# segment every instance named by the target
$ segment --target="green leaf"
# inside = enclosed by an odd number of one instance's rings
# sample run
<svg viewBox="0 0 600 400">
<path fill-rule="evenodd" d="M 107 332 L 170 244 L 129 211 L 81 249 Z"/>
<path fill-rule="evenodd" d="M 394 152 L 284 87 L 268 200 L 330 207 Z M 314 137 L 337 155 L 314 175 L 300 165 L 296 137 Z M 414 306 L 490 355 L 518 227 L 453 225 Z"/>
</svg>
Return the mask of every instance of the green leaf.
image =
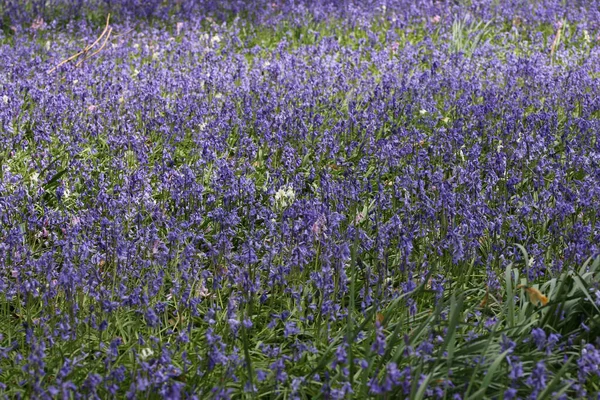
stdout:
<svg viewBox="0 0 600 400">
<path fill-rule="evenodd" d="M 481 386 L 479 390 L 469 397 L 469 399 L 478 399 L 483 397 L 493 378 L 498 368 L 506 356 L 509 354 L 510 350 L 506 350 L 497 357 L 488 369 L 484 378 Z"/>
<path fill-rule="evenodd" d="M 447 368 L 449 372 L 452 366 L 455 344 L 455 338 L 456 330 L 462 311 L 463 303 L 464 299 L 461 295 L 458 299 L 452 294 L 451 301 L 451 305 L 450 318 L 445 340 L 443 345 L 440 350 L 440 354 L 442 354 L 447 350 L 448 352 L 446 360 L 447 362 Z"/>
<path fill-rule="evenodd" d="M 588 286 L 584 279 L 578 274 L 575 274 L 574 279 L 573 279 L 576 286 L 577 287 L 581 290 L 584 295 L 590 302 L 596 310 L 596 311 L 600 313 L 600 310 L 589 292 Z"/>
<path fill-rule="evenodd" d="M 432 375 L 430 372 L 423 381 L 419 387 L 417 392 L 414 398 L 416 400 L 420 400 L 424 398 L 426 389 L 428 384 L 431 379 Z M 412 378 L 416 380 L 417 376 Z"/>
<path fill-rule="evenodd" d="M 43 186 L 46 189 L 50 189 L 57 186 L 58 181 L 64 174 L 68 172 L 69 168 L 66 168 L 58 172 L 49 179 Z"/>
<path fill-rule="evenodd" d="M 505 274 L 505 279 L 507 298 L 506 306 L 507 310 L 507 323 L 510 328 L 514 327 L 514 298 L 512 282 L 512 263 L 506 267 Z"/>
<path fill-rule="evenodd" d="M 563 365 L 559 371 L 555 374 L 552 380 L 546 387 L 539 396 L 538 400 L 550 398 L 555 387 L 559 384 L 562 377 L 570 368 L 570 366 L 576 355 L 572 355 Z M 570 384 L 563 389 L 565 390 L 569 388 Z"/>
</svg>

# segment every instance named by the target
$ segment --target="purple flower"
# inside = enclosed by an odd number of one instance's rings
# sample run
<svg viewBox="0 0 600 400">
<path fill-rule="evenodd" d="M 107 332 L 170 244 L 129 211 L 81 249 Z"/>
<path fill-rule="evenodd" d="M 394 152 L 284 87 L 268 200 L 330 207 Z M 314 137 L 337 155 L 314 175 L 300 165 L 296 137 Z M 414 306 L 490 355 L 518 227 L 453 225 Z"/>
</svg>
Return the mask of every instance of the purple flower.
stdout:
<svg viewBox="0 0 600 400">
<path fill-rule="evenodd" d="M 504 400 L 511 400 L 516 399 L 517 394 L 517 390 L 514 388 L 508 388 L 504 393 Z"/>
<path fill-rule="evenodd" d="M 242 322 L 244 328 L 248 329 L 252 328 L 253 324 L 251 319 L 249 318 L 244 318 Z"/>
<path fill-rule="evenodd" d="M 258 382 L 263 382 L 267 377 L 267 372 L 261 369 L 259 369 L 256 371 L 257 377 Z"/>
<path fill-rule="evenodd" d="M 546 385 L 547 375 L 547 371 L 545 365 L 543 361 L 539 361 L 536 365 L 531 374 L 525 382 L 528 385 L 532 388 L 531 398 L 537 398 L 537 394 L 544 389 Z"/>
<path fill-rule="evenodd" d="M 531 333 L 532 335 L 533 340 L 539 350 L 543 349 L 546 343 L 546 334 L 542 329 L 538 328 L 534 328 Z"/>
<path fill-rule="evenodd" d="M 231 331 L 234 336 L 237 336 L 237 334 L 241 324 L 237 319 L 231 318 L 228 321 L 229 326 Z"/>
<path fill-rule="evenodd" d="M 386 338 L 382 326 L 377 326 L 376 328 L 376 332 L 375 339 L 371 347 L 371 351 L 372 351 L 379 355 L 383 355 L 385 353 L 386 345 Z"/>
<path fill-rule="evenodd" d="M 549 356 L 550 355 L 554 349 L 556 345 L 560 340 L 562 336 L 561 335 L 556 333 L 553 333 L 548 336 L 548 338 L 546 346 L 546 352 Z"/>
<path fill-rule="evenodd" d="M 284 326 L 284 337 L 286 338 L 290 336 L 296 335 L 300 333 L 300 331 L 297 327 L 295 322 L 291 321 L 287 321 Z"/>
<path fill-rule="evenodd" d="M 276 382 L 280 383 L 284 383 L 288 378 L 288 373 L 284 370 L 286 369 L 285 364 L 285 360 L 282 356 L 270 365 L 270 369 L 274 371 L 274 375 Z"/>
<path fill-rule="evenodd" d="M 592 375 L 600 376 L 600 351 L 595 347 L 591 344 L 586 344 L 581 352 L 581 356 L 577 362 L 578 368 L 578 377 L 580 382 L 583 383 L 585 382 L 588 376 Z"/>
<path fill-rule="evenodd" d="M 146 323 L 151 327 L 157 326 L 160 322 L 160 320 L 152 308 L 148 308 L 146 311 L 145 315 Z"/>
<path fill-rule="evenodd" d="M 500 352 L 510 351 L 508 352 L 510 353 L 508 354 L 513 353 L 515 346 L 516 348 L 516 343 L 508 338 L 507 336 L 503 334 L 500 346 Z"/>
<path fill-rule="evenodd" d="M 345 344 L 341 344 L 343 345 L 338 346 L 335 353 L 335 358 L 333 362 L 332 363 L 331 368 L 336 368 L 336 366 L 341 365 L 345 365 L 347 362 L 347 353 L 346 349 L 347 345 Z"/>
<path fill-rule="evenodd" d="M 508 376 L 511 381 L 516 381 L 520 379 L 524 374 L 523 366 L 519 359 L 515 357 L 508 357 L 510 368 L 509 374 Z"/>
<path fill-rule="evenodd" d="M 504 326 L 503 315 L 485 316 L 486 311 L 497 311 L 506 268 L 511 264 L 541 284 L 599 255 L 600 151 L 598 140 L 598 15 L 596 1 L 472 2 L 388 0 L 314 1 L 11 0 L 2 2 L 0 24 L 0 291 L 6 317 L 21 321 L 1 339 L 0 366 L 8 384 L 32 397 L 137 397 L 149 391 L 165 398 L 239 397 L 246 387 L 258 396 L 344 398 L 365 382 L 370 396 L 406 397 L 437 364 L 450 312 L 443 301 L 465 270 L 481 272 L 490 297 L 487 309 L 469 313 L 455 332 L 457 344 L 472 348 L 495 326 Z M 539 394 L 559 363 L 578 351 L 577 377 L 565 394 L 584 398 L 593 391 L 598 374 L 598 350 L 571 333 L 567 309 L 531 332 L 530 353 L 514 337 L 504 336 L 493 344 L 508 354 L 509 372 L 486 395 L 509 398 Z M 424 397 L 450 398 L 462 395 L 462 375 L 430 380 Z M 392 311 L 391 318 L 373 328 L 351 333 L 355 343 L 346 343 L 349 328 L 357 329 L 371 309 Z M 439 326 L 415 339 L 410 330 L 439 305 Z M 80 43 L 92 44 L 103 32 L 94 19 L 99 4 L 112 35 L 78 55 Z M 452 369 L 489 364 L 494 354 L 480 353 Z M 593 316 L 581 312 L 576 328 L 594 334 Z M 395 351 L 396 334 L 387 337 L 396 322 L 405 340 L 399 355 Z M 592 299 L 600 305 L 600 291 L 591 279 Z M 324 363 L 318 362 L 326 349 L 337 344 Z M 526 246 L 529 262 L 514 245 Z M 373 356 L 353 363 L 365 350 Z M 350 377 L 351 368 L 369 376 Z M 399 364 L 380 358 L 388 352 Z M 423 363 L 418 373 L 407 366 Z"/>
</svg>

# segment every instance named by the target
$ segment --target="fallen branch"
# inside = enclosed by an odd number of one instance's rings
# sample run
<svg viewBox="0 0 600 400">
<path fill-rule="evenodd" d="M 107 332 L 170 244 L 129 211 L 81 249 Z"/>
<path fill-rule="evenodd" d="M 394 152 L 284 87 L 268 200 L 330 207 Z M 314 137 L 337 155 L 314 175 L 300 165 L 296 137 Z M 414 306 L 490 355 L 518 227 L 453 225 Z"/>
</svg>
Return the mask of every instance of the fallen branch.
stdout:
<svg viewBox="0 0 600 400">
<path fill-rule="evenodd" d="M 76 67 L 79 67 L 82 63 L 91 58 L 100 52 L 106 45 L 110 37 L 112 30 L 112 26 L 108 31 L 104 40 L 104 41 L 98 50 L 86 57 L 85 57 L 76 64 Z"/>
<path fill-rule="evenodd" d="M 110 13 L 107 16 L 105 28 L 101 34 L 92 44 L 85 47 L 84 49 L 77 53 L 62 61 L 57 65 L 51 69 L 47 71 L 48 74 L 52 73 L 63 65 L 72 61 L 80 57 L 80 56 L 85 55 L 99 43 L 105 35 L 107 35 L 100 49 L 88 57 L 86 57 L 75 65 L 78 66 L 84 61 L 88 59 L 99 52 L 106 44 L 112 30 L 112 27 L 109 26 L 110 18 Z"/>
</svg>

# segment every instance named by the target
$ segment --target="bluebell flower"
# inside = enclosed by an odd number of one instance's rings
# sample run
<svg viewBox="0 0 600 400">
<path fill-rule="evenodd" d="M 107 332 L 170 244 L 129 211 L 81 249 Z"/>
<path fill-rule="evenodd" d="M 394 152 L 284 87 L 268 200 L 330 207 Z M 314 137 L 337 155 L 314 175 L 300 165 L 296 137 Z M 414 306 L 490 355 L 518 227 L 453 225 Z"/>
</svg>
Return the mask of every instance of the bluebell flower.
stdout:
<svg viewBox="0 0 600 400">
<path fill-rule="evenodd" d="M 534 342 L 538 349 L 538 350 L 542 350 L 546 344 L 546 334 L 543 329 L 538 328 L 534 328 L 532 331 L 532 337 Z"/>
<path fill-rule="evenodd" d="M 533 370 L 531 375 L 526 379 L 525 383 L 531 387 L 532 391 L 530 397 L 535 399 L 539 393 L 544 389 L 546 385 L 547 375 L 547 371 L 545 365 L 543 361 L 539 361 Z"/>
<path fill-rule="evenodd" d="M 295 322 L 291 321 L 289 321 L 285 323 L 284 328 L 284 337 L 286 338 L 290 336 L 296 335 L 301 332 L 300 331 Z"/>
<path fill-rule="evenodd" d="M 514 388 L 508 388 L 504 393 L 504 400 L 511 400 L 516 399 L 517 394 L 517 390 Z"/>
</svg>

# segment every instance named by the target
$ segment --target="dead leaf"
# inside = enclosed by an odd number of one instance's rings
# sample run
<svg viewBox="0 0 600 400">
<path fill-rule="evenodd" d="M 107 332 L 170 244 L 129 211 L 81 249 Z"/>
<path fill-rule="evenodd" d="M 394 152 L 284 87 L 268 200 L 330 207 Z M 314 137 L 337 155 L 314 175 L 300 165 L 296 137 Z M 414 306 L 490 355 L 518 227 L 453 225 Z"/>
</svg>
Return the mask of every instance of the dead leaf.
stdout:
<svg viewBox="0 0 600 400">
<path fill-rule="evenodd" d="M 488 304 L 489 298 L 489 286 L 486 287 L 486 292 L 484 296 L 484 297 L 480 303 L 479 307 L 481 308 L 485 308 Z"/>
<path fill-rule="evenodd" d="M 541 305 L 545 306 L 548 302 L 549 301 L 547 297 L 541 293 L 538 289 L 524 285 L 519 285 L 515 288 L 519 289 L 523 289 L 528 295 L 530 302 L 531 302 L 537 305 Z"/>
</svg>

